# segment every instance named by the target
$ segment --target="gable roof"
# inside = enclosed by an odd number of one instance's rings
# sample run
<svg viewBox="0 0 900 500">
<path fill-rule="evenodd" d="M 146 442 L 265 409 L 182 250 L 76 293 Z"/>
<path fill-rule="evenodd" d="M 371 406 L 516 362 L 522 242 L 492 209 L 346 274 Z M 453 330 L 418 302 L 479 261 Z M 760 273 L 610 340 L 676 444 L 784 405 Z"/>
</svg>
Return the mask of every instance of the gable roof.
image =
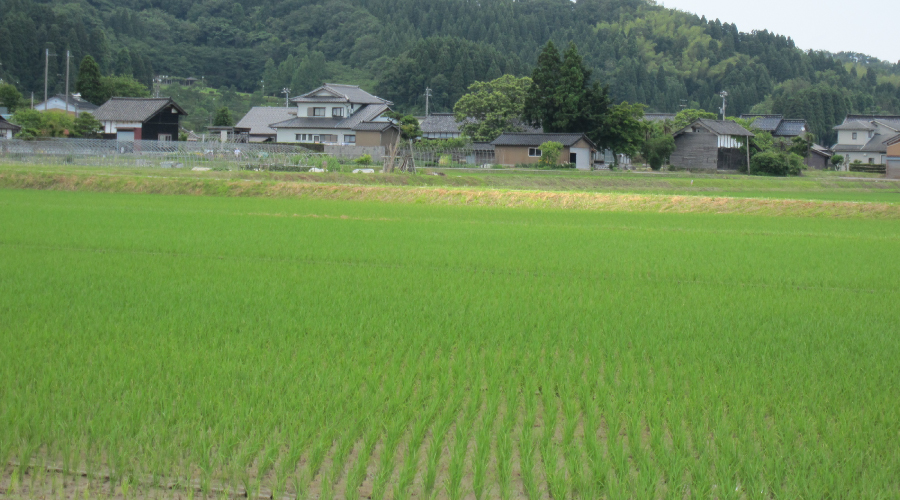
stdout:
<svg viewBox="0 0 900 500">
<path fill-rule="evenodd" d="M 866 131 L 872 131 L 876 129 L 876 127 L 870 123 L 866 121 L 859 120 L 853 119 L 851 120 L 848 116 L 842 124 L 833 127 L 833 129 L 838 131 L 845 130 L 857 131 L 861 130 Z"/>
<path fill-rule="evenodd" d="M 296 108 L 274 107 L 253 107 L 247 113 L 234 127 L 236 129 L 248 130 L 250 135 L 275 135 L 276 131 L 269 127 L 270 124 L 285 121 L 290 119 L 296 115 Z"/>
<path fill-rule="evenodd" d="M 291 102 L 299 103 L 303 102 L 308 103 L 324 102 L 323 103 L 345 102 L 361 104 L 381 104 L 392 105 L 393 103 L 373 95 L 363 90 L 358 86 L 353 85 L 337 84 L 328 83 L 300 96 L 290 99 Z M 316 96 L 315 94 L 325 91 L 329 96 Z"/>
<path fill-rule="evenodd" d="M 765 114 L 759 115 L 743 114 L 739 117 L 742 119 L 749 119 L 754 127 L 762 131 L 769 132 L 775 132 L 783 120 L 783 115 L 777 114 Z"/>
<path fill-rule="evenodd" d="M 367 105 L 362 107 L 350 116 L 345 118 L 321 117 L 295 117 L 283 121 L 270 124 L 269 127 L 274 129 L 281 128 L 304 128 L 327 129 L 344 129 L 363 130 L 357 127 L 374 119 L 390 108 L 385 104 L 377 104 L 373 105 Z M 372 122 L 375 123 L 390 125 L 390 122 Z M 388 127 L 382 126 L 377 130 L 382 130 Z"/>
<path fill-rule="evenodd" d="M 794 137 L 802 135 L 806 130 L 807 125 L 806 120 L 798 119 L 789 119 L 787 120 L 782 120 L 779 124 L 773 135 L 777 137 Z"/>
<path fill-rule="evenodd" d="M 818 144 L 813 144 L 810 149 L 809 148 L 810 153 L 814 153 L 824 157 L 829 158 L 833 156 L 834 152 L 827 148 Z"/>
<path fill-rule="evenodd" d="M 15 134 L 21 130 L 21 126 L 12 123 L 8 121 L 2 117 L 0 117 L 0 130 L 13 130 Z"/>
<path fill-rule="evenodd" d="M 721 135 L 745 137 L 754 137 L 754 135 L 736 122 L 729 120 L 721 120 L 697 119 L 686 127 L 674 133 L 673 136 L 678 136 L 687 132 L 695 127 L 695 125 L 699 125 L 717 135 Z"/>
<path fill-rule="evenodd" d="M 98 121 L 116 121 L 143 122 L 148 120 L 166 108 L 171 105 L 182 115 L 188 114 L 176 103 L 170 98 L 143 98 L 113 97 L 92 113 Z"/>
<path fill-rule="evenodd" d="M 583 133 L 507 133 L 500 134 L 500 136 L 490 143 L 494 146 L 520 146 L 535 147 L 539 146 L 545 142 L 552 141 L 561 143 L 565 147 L 570 147 L 579 141 L 583 139 L 594 148 L 597 148 L 592 141 Z"/>
<path fill-rule="evenodd" d="M 71 94 L 69 97 L 69 105 L 78 109 L 87 111 L 96 109 L 99 107 L 84 99 L 78 94 Z M 58 94 L 51 97 L 46 101 L 37 104 L 37 106 L 44 105 L 52 99 L 56 99 L 65 102 L 66 98 L 65 94 Z"/>
<path fill-rule="evenodd" d="M 420 128 L 424 134 L 435 133 L 461 133 L 456 120 L 454 113 L 433 113 L 420 121 Z"/>
</svg>

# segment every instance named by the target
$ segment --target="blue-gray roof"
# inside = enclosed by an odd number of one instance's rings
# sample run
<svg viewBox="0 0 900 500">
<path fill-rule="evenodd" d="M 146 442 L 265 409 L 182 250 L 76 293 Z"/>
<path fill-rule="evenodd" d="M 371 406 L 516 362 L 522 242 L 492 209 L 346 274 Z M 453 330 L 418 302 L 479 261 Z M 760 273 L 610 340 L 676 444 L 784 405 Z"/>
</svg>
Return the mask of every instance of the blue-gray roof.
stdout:
<svg viewBox="0 0 900 500">
<path fill-rule="evenodd" d="M 805 120 L 782 120 L 778 127 L 773 135 L 777 137 L 794 137 L 803 135 L 807 130 L 807 125 Z"/>
<path fill-rule="evenodd" d="M 565 147 L 570 147 L 582 139 L 588 142 L 591 146 L 596 147 L 585 134 L 577 133 L 504 133 L 500 136 L 490 143 L 495 146 L 521 146 L 536 147 L 548 141 L 559 142 Z"/>
</svg>

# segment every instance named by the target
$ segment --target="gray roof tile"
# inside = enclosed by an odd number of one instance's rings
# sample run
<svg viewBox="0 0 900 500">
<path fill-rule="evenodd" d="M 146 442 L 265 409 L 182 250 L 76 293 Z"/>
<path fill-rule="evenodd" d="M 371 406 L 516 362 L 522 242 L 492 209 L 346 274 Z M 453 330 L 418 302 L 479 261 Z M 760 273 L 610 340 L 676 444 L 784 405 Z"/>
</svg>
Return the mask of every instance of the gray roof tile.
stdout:
<svg viewBox="0 0 900 500">
<path fill-rule="evenodd" d="M 523 146 L 536 147 L 545 142 L 552 141 L 561 143 L 565 147 L 569 147 L 576 143 L 583 138 L 593 146 L 593 144 L 584 134 L 576 133 L 504 133 L 490 143 L 494 146 Z"/>
<path fill-rule="evenodd" d="M 273 107 L 253 107 L 248 112 L 233 128 L 238 129 L 249 130 L 249 135 L 275 135 L 276 131 L 268 126 L 271 124 L 286 121 L 296 116 L 297 108 Z"/>
<path fill-rule="evenodd" d="M 137 98 L 113 97 L 93 112 L 94 117 L 100 121 L 114 121 L 143 122 L 151 118 L 170 105 L 174 106 L 180 114 L 184 115 L 188 114 L 181 107 L 170 98 Z"/>
<path fill-rule="evenodd" d="M 843 123 L 837 126 L 833 127 L 833 130 L 847 130 L 856 131 L 860 130 L 871 131 L 877 128 L 869 122 L 855 119 L 850 119 L 848 116 Z"/>
<path fill-rule="evenodd" d="M 799 119 L 801 120 L 782 120 L 777 129 L 773 135 L 777 137 L 794 137 L 802 135 L 807 131 L 807 124 L 805 120 Z"/>
<path fill-rule="evenodd" d="M 432 133 L 461 133 L 453 113 L 434 113 L 421 120 L 420 127 L 423 133 L 427 134 Z"/>
<path fill-rule="evenodd" d="M 742 114 L 740 118 L 752 120 L 752 125 L 759 130 L 772 133 L 776 131 L 783 120 L 783 115 L 753 115 Z"/>
<path fill-rule="evenodd" d="M 21 126 L 8 122 L 5 118 L 0 117 L 0 130 L 13 130 L 15 133 L 21 130 Z"/>
<path fill-rule="evenodd" d="M 303 102 L 307 103 L 322 102 L 347 102 L 361 104 L 384 104 L 389 105 L 393 104 L 392 102 L 382 99 L 363 90 L 359 86 L 328 83 L 312 91 L 297 97 L 291 99 L 292 102 Z M 324 90 L 332 95 L 329 97 L 312 95 Z"/>
<path fill-rule="evenodd" d="M 281 128 L 309 128 L 332 129 L 338 129 L 338 125 L 344 120 L 340 118 L 326 118 L 304 117 L 296 117 L 284 121 L 271 124 L 269 126 L 274 129 Z"/>
<path fill-rule="evenodd" d="M 676 136 L 685 133 L 692 128 L 695 124 L 699 124 L 717 135 L 723 135 L 744 137 L 748 136 L 753 137 L 754 135 L 736 122 L 729 120 L 722 121 L 722 120 L 698 119 L 686 127 L 672 134 Z"/>
</svg>

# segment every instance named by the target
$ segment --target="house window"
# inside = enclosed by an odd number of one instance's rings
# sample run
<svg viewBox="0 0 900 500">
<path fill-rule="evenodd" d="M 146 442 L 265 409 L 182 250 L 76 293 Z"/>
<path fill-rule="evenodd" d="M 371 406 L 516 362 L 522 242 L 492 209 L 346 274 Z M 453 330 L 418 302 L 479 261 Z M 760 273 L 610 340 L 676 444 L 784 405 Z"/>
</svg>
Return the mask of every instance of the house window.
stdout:
<svg viewBox="0 0 900 500">
<path fill-rule="evenodd" d="M 529 148 L 529 152 L 528 153 L 529 157 L 541 157 L 542 153 L 542 151 L 538 148 Z"/>
<path fill-rule="evenodd" d="M 159 134 L 158 136 L 158 140 L 161 141 L 171 141 L 172 139 L 172 135 L 170 134 Z"/>
<path fill-rule="evenodd" d="M 874 157 L 870 157 L 869 160 L 869 164 L 874 164 L 874 159 L 875 161 Z"/>
<path fill-rule="evenodd" d="M 333 107 L 332 110 L 332 117 L 343 117 L 343 113 L 344 109 L 341 107 Z"/>
<path fill-rule="evenodd" d="M 858 138 L 858 134 L 857 132 L 853 132 L 852 135 L 852 139 L 855 140 Z"/>
<path fill-rule="evenodd" d="M 344 142 L 348 144 L 355 144 L 356 142 L 356 135 L 344 135 Z"/>
<path fill-rule="evenodd" d="M 324 117 L 325 115 L 326 108 L 324 107 L 317 107 L 313 108 L 313 116 L 318 117 Z"/>
</svg>

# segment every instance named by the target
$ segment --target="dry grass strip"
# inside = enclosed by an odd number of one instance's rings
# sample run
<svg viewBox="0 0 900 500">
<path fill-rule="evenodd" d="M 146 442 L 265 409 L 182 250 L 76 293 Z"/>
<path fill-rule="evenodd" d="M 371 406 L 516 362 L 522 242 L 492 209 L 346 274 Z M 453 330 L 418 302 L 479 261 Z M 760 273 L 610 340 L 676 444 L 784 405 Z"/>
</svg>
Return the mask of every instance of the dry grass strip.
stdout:
<svg viewBox="0 0 900 500">
<path fill-rule="evenodd" d="M 727 214 L 747 214 L 776 216 L 887 219 L 900 219 L 900 206 L 887 203 L 720 197 L 705 196 L 563 192 L 487 189 L 346 185 L 275 181 L 107 176 L 87 174 L 0 172 L 0 188 L 183 195 L 206 196 L 300 198 L 454 206 L 556 209 L 602 211 Z"/>
</svg>

